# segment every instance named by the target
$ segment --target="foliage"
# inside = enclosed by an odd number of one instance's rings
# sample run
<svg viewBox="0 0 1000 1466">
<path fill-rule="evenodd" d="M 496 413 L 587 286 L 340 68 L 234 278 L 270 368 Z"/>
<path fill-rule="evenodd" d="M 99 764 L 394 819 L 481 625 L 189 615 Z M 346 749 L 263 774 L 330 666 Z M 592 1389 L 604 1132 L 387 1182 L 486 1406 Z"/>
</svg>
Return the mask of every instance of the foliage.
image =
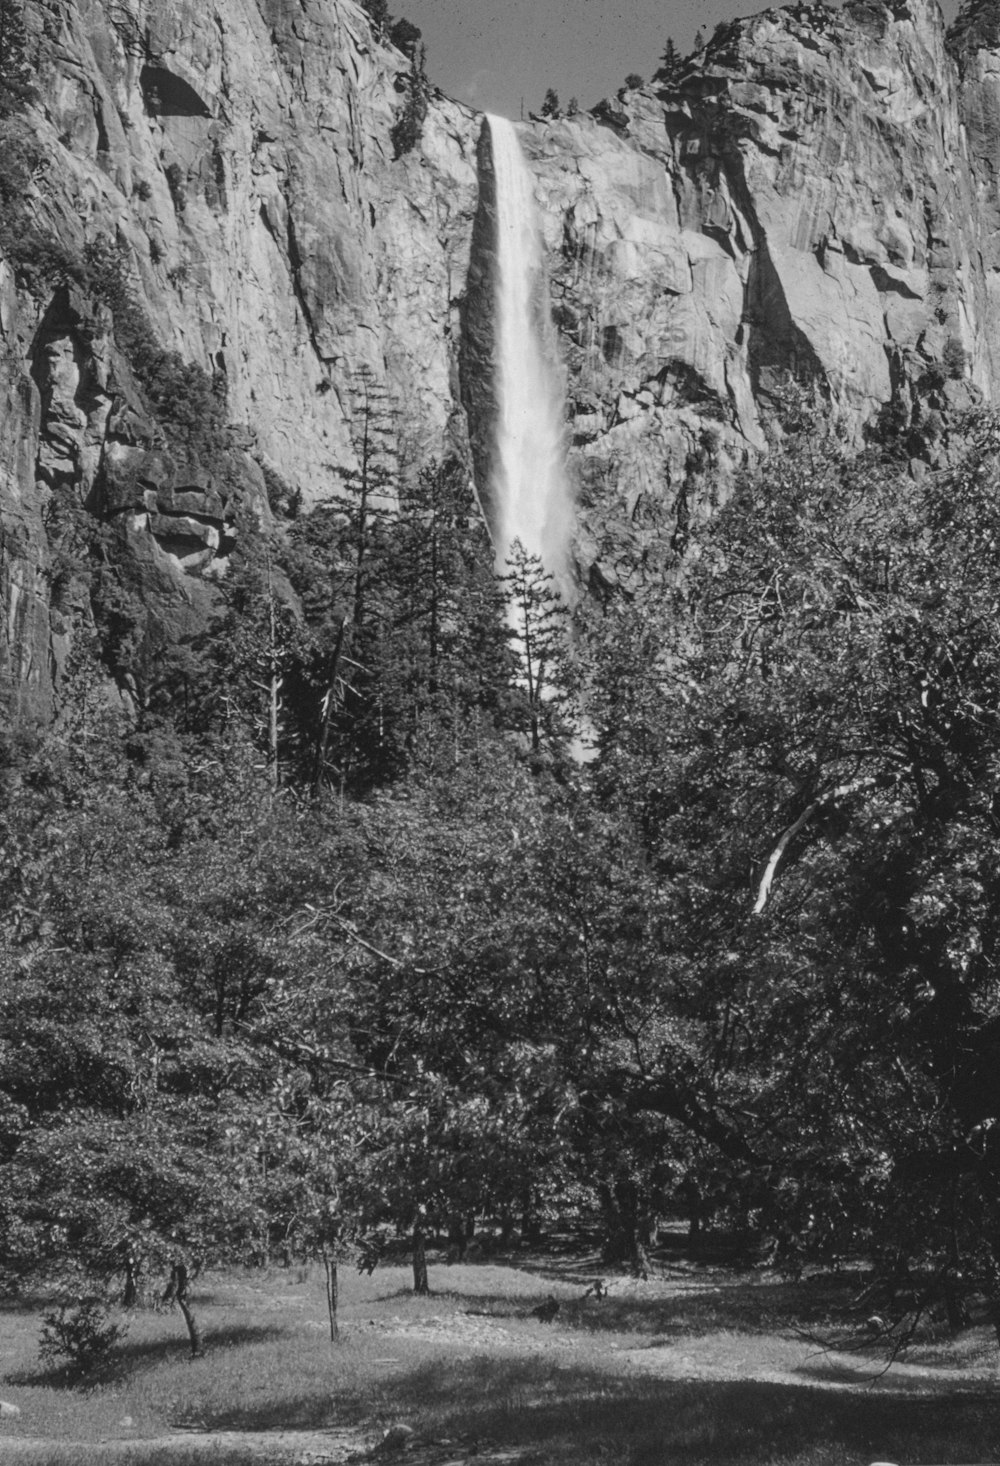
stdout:
<svg viewBox="0 0 1000 1466">
<path fill-rule="evenodd" d="M 653 80 L 668 85 L 674 84 L 678 79 L 682 69 L 682 59 L 676 47 L 672 37 L 668 37 L 665 44 L 658 68 L 654 73 Z"/>
<path fill-rule="evenodd" d="M 525 702 L 533 754 L 541 752 L 543 730 L 550 739 L 566 733 L 566 728 L 560 716 L 566 711 L 568 686 L 567 609 L 559 595 L 552 578 L 545 570 L 539 557 L 529 553 L 518 539 L 509 550 L 506 573 L 500 578 L 505 590 L 515 649 L 522 675 L 520 680 Z"/>
<path fill-rule="evenodd" d="M 43 1315 L 39 1354 L 45 1363 L 59 1363 L 65 1361 L 73 1372 L 79 1375 L 89 1374 L 106 1362 L 110 1353 L 125 1337 L 127 1327 L 109 1321 L 107 1305 L 102 1298 L 88 1295 L 73 1303 L 64 1303 Z"/>
<path fill-rule="evenodd" d="M 960 339 L 955 336 L 949 336 L 945 343 L 941 356 L 942 365 L 948 377 L 952 379 L 960 379 L 965 375 L 968 364 L 968 358 L 967 353 Z"/>
<path fill-rule="evenodd" d="M 992 782 L 1000 705 L 1000 646 L 994 633 L 997 427 L 989 418 L 969 423 L 966 455 L 954 469 L 914 485 L 873 457 L 852 458 L 813 433 L 790 438 L 700 535 L 698 558 L 682 588 L 662 592 L 662 609 L 623 610 L 600 635 L 598 693 L 591 707 L 601 752 L 595 779 L 609 808 L 631 819 L 672 917 L 658 944 L 658 965 L 681 983 L 671 992 L 660 979 L 647 991 L 646 1019 L 684 1038 L 621 1076 L 627 1105 L 674 1118 L 713 1149 L 716 1199 L 793 1250 L 821 1253 L 849 1248 L 931 1262 L 940 1275 L 974 1274 L 989 1287 L 999 1173 L 990 1136 L 995 1066 Z"/>
<path fill-rule="evenodd" d="M 218 805 L 206 788 L 145 788 L 107 739 L 100 761 L 78 780 L 52 762 L 56 748 L 43 746 L 4 815 L 2 848 L 7 880 L 1 917 L 3 977 L 0 1228 L 7 1282 L 40 1276 L 124 1278 L 126 1294 L 179 1259 L 263 1258 L 289 1220 L 287 1209 L 313 1125 L 308 1096 L 325 1068 L 302 1069 L 298 1041 L 282 1031 L 272 999 L 294 967 L 302 983 L 328 957 L 279 934 L 281 921 L 298 911 L 303 891 L 299 824 L 262 805 L 259 782 L 244 774 L 244 816 L 220 829 Z M 315 1167 L 319 1176 L 329 1169 L 329 1155 Z"/>
<path fill-rule="evenodd" d="M 362 0 L 363 8 L 372 21 L 377 32 L 384 31 L 390 20 L 387 0 Z"/>
<path fill-rule="evenodd" d="M 394 121 L 391 133 L 395 159 L 399 159 L 414 149 L 420 139 L 428 108 L 428 88 L 425 69 L 425 49 L 414 40 L 408 51 L 411 58 L 410 72 L 405 84 L 403 107 Z M 399 25 L 409 25 L 407 21 Z"/>
<path fill-rule="evenodd" d="M 141 384 L 149 405 L 163 423 L 194 451 L 212 458 L 217 456 L 226 421 L 225 379 L 208 375 L 198 364 L 185 361 L 177 352 L 164 349 L 157 343 L 154 330 L 129 283 L 127 252 L 100 238 L 87 243 L 79 273 L 80 283 L 111 309 L 117 343 L 126 355 Z"/>
<path fill-rule="evenodd" d="M 550 88 L 546 92 L 542 103 L 541 112 L 541 117 L 555 119 L 560 116 L 560 107 L 558 95 L 554 89 Z"/>
<path fill-rule="evenodd" d="M 404 17 L 392 23 L 389 29 L 389 35 L 393 44 L 413 60 L 422 35 L 421 29 Z"/>
<path fill-rule="evenodd" d="M 0 0 L 0 118 L 7 118 L 33 98 L 32 72 L 27 53 L 27 37 L 24 21 L 24 10 L 21 0 Z"/>
</svg>

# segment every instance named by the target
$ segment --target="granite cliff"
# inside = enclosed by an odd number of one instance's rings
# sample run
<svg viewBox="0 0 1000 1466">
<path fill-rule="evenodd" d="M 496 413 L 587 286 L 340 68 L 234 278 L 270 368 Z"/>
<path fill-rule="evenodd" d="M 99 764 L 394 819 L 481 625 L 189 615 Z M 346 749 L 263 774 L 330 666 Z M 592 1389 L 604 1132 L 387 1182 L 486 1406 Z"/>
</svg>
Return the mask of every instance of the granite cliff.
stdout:
<svg viewBox="0 0 1000 1466">
<path fill-rule="evenodd" d="M 292 502 L 304 512 L 376 465 L 383 490 L 432 459 L 455 458 L 482 481 L 490 455 L 490 164 L 479 115 L 430 92 L 416 147 L 401 152 L 393 129 L 414 95 L 414 66 L 351 0 L 40 0 L 25 11 L 35 96 L 4 120 L 0 263 L 0 500 L 5 628 L 0 657 L 5 702 L 47 716 L 73 639 L 110 579 L 140 585 L 146 617 L 136 636 L 182 636 L 203 623 L 245 514 L 265 519 Z M 981 0 L 964 11 L 948 37 L 935 0 L 775 9 L 725 27 L 669 81 L 622 94 L 586 115 L 525 126 L 521 141 L 535 171 L 549 253 L 553 308 L 568 372 L 568 430 L 581 507 L 580 569 L 598 589 L 627 585 L 641 559 L 680 534 L 736 463 L 764 447 L 762 424 L 789 371 L 819 379 L 840 408 L 846 432 L 858 436 L 883 415 L 906 433 L 915 471 L 943 451 L 950 414 L 1000 391 L 997 213 L 1000 119 L 1000 6 Z M 104 529 L 102 576 L 72 560 L 64 528 L 70 511 L 92 516 Z"/>
</svg>

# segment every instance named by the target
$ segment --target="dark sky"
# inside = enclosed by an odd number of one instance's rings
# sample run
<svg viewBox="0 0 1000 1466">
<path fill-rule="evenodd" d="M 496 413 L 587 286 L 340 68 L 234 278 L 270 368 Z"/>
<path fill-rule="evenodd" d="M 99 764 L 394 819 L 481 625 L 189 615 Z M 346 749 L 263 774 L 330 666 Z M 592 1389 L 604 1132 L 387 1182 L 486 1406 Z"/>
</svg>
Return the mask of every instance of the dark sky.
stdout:
<svg viewBox="0 0 1000 1466">
<path fill-rule="evenodd" d="M 564 105 L 574 94 L 584 109 L 616 91 L 633 71 L 649 80 L 669 35 L 683 55 L 691 50 L 699 26 L 709 34 L 720 21 L 766 9 L 766 0 L 620 0 L 616 4 L 603 0 L 400 0 L 390 8 L 421 28 L 427 48 L 427 68 L 430 79 L 450 95 L 481 110 L 498 112 L 517 120 L 523 97 L 525 111 L 539 109 L 547 87 L 554 87 Z M 953 16 L 958 0 L 950 0 L 945 12 Z"/>
</svg>

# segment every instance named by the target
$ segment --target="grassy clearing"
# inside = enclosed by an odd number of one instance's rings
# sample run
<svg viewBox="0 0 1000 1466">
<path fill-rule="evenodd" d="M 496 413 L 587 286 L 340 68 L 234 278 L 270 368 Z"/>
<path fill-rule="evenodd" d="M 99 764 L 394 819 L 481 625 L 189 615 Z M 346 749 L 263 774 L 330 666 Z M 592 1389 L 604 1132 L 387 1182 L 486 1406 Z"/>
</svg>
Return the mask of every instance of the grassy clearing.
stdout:
<svg viewBox="0 0 1000 1466">
<path fill-rule="evenodd" d="M 794 1333 L 841 1327 L 849 1285 L 831 1278 L 793 1285 L 763 1278 L 687 1272 L 639 1285 L 622 1279 L 601 1303 L 580 1296 L 593 1270 L 541 1260 L 531 1268 L 488 1265 L 432 1269 L 433 1296 L 413 1299 L 405 1268 L 380 1268 L 371 1279 L 344 1270 L 341 1345 L 329 1344 L 320 1271 L 283 1270 L 204 1279 L 194 1300 L 209 1344 L 205 1359 L 189 1361 L 181 1320 L 173 1315 L 139 1311 L 106 1379 L 75 1387 L 37 1362 L 39 1312 L 9 1309 L 1 1317 L 0 1396 L 20 1406 L 21 1417 L 0 1426 L 0 1457 L 5 1436 L 59 1438 L 43 1466 L 87 1466 L 109 1458 L 101 1441 L 135 1442 L 113 1460 L 147 1466 L 153 1458 L 141 1444 L 175 1430 L 258 1431 L 362 1428 L 374 1437 L 391 1422 L 407 1423 L 425 1440 L 531 1449 L 533 1462 L 587 1466 L 708 1466 L 846 1466 L 869 1461 L 968 1463 L 1000 1460 L 1000 1395 L 992 1382 L 993 1358 L 985 1333 L 968 1334 L 957 1345 L 929 1337 L 901 1371 L 865 1388 L 878 1363 L 874 1357 L 849 1367 L 839 1355 L 818 1355 Z M 530 1317 L 530 1309 L 551 1292 L 562 1304 L 551 1328 Z M 225 1448 L 210 1457 L 214 1466 L 248 1459 Z M 181 1447 L 171 1466 L 206 1459 Z"/>
</svg>

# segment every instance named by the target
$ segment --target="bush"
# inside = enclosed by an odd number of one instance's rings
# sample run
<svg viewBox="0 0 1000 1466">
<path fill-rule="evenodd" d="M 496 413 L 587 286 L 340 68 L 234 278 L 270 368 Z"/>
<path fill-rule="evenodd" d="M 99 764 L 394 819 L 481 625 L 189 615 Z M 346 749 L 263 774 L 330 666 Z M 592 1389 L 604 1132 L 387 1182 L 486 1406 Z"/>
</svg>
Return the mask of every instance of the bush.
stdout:
<svg viewBox="0 0 1000 1466">
<path fill-rule="evenodd" d="M 421 39 L 422 33 L 420 29 L 407 19 L 403 17 L 390 26 L 389 36 L 394 46 L 412 59 L 416 53 L 416 49 Z"/>
<path fill-rule="evenodd" d="M 941 360 L 944 370 L 950 379 L 961 379 L 965 374 L 968 363 L 967 353 L 959 338 L 951 335 L 945 342 Z"/>
<path fill-rule="evenodd" d="M 227 419 L 225 383 L 221 376 L 211 376 L 195 363 L 187 362 L 177 353 L 159 346 L 150 319 L 136 300 L 127 277 L 127 255 L 106 240 L 94 240 L 85 247 L 82 283 L 112 310 L 116 341 L 130 362 L 152 410 L 161 421 L 173 427 L 192 448 L 216 448 Z"/>
<path fill-rule="evenodd" d="M 39 1348 L 40 1356 L 45 1363 L 66 1363 L 73 1372 L 81 1375 L 91 1373 L 106 1362 L 111 1351 L 124 1337 L 127 1331 L 126 1326 L 109 1322 L 107 1306 L 100 1297 L 92 1296 L 78 1299 L 75 1303 L 64 1303 L 44 1316 Z"/>
<path fill-rule="evenodd" d="M 390 19 L 387 0 L 361 0 L 362 7 L 371 20 L 376 31 L 380 34 L 389 23 Z"/>
<path fill-rule="evenodd" d="M 427 88 L 423 71 L 422 54 L 418 54 L 411 65 L 404 105 L 391 130 L 391 138 L 394 150 L 394 157 L 398 159 L 413 150 L 421 138 L 423 124 L 428 111 Z"/>
</svg>

